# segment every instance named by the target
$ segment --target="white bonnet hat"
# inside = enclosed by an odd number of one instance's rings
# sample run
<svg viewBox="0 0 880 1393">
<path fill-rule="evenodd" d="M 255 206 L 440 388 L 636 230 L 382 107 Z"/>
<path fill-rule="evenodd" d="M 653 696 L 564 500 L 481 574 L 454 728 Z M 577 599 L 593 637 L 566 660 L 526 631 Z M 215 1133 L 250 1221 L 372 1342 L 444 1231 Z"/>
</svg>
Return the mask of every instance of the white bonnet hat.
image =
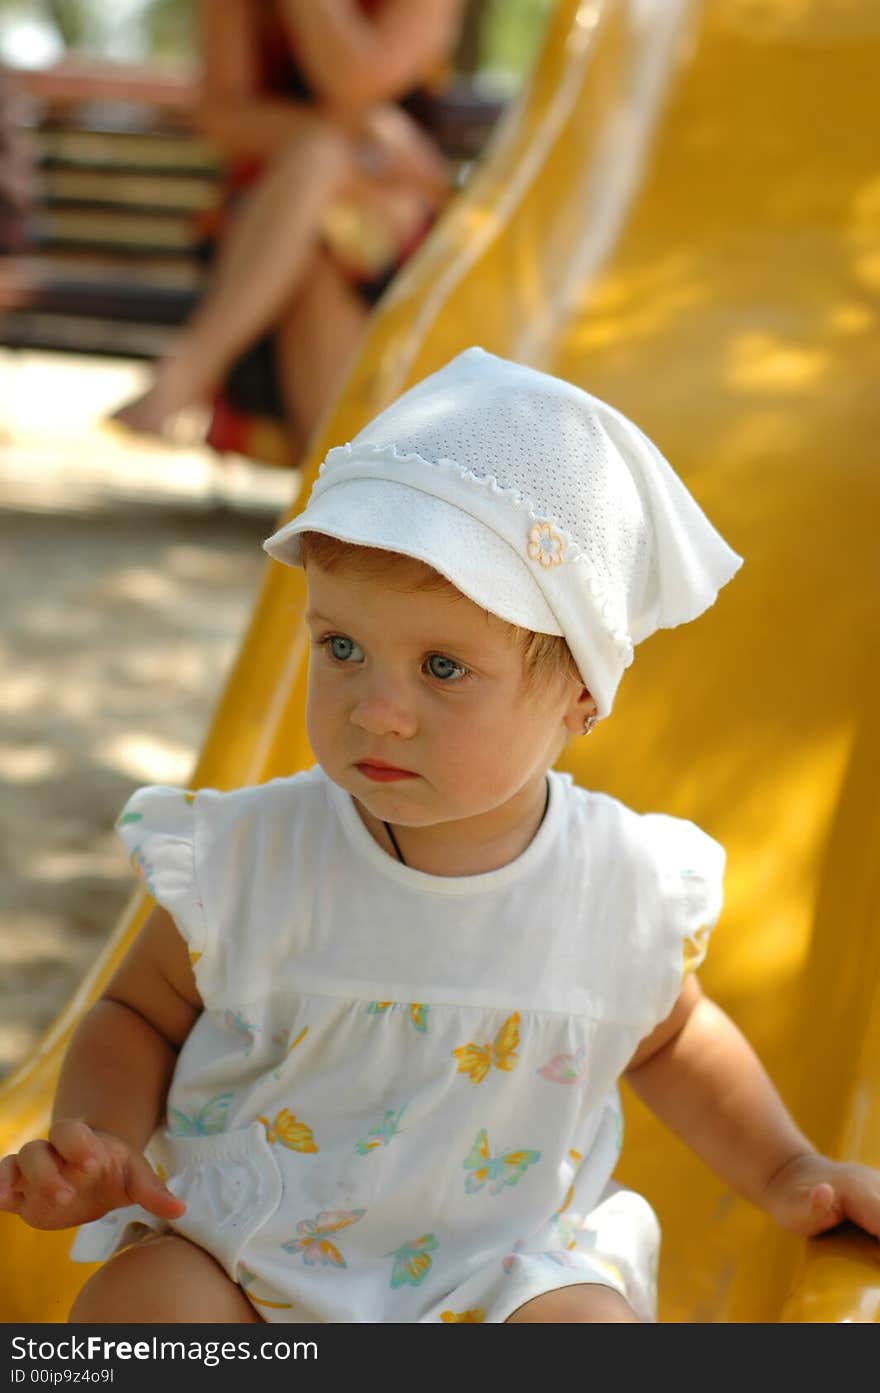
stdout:
<svg viewBox="0 0 880 1393">
<path fill-rule="evenodd" d="M 659 629 L 691 621 L 710 606 L 743 562 L 726 544 L 654 444 L 622 414 L 568 382 L 472 347 L 414 386 L 371 421 L 350 443 L 329 450 L 304 510 L 262 544 L 270 556 L 289 565 L 300 564 L 300 533 L 313 530 L 351 543 L 408 554 L 437 570 L 472 601 L 508 622 L 533 631 L 564 636 L 601 717 L 609 714 L 620 678 L 633 659 L 633 647 Z"/>
</svg>

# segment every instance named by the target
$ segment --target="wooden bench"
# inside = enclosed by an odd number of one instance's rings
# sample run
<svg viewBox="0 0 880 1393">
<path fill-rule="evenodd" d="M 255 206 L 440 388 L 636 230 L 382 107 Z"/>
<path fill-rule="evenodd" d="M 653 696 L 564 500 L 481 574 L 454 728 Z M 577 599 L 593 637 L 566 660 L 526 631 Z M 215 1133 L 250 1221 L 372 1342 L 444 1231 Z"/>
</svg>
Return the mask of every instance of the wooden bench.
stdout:
<svg viewBox="0 0 880 1393">
<path fill-rule="evenodd" d="M 161 354 L 173 329 L 188 316 L 200 293 L 204 271 L 198 256 L 197 216 L 217 204 L 221 173 L 214 150 L 194 133 L 194 80 L 163 75 L 152 70 L 66 63 L 49 71 L 13 73 L 30 107 L 36 190 L 25 253 L 0 256 L 0 344 L 147 358 Z M 433 100 L 425 121 L 461 173 L 474 160 L 502 109 L 502 102 L 487 100 L 462 83 Z"/>
</svg>

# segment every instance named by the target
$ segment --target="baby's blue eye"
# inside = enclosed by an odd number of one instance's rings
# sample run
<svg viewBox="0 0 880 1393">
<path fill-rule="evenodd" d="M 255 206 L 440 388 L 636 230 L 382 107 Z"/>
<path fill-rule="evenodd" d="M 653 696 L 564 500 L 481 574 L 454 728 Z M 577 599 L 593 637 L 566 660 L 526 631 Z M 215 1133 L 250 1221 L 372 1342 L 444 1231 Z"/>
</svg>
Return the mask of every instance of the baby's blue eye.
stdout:
<svg viewBox="0 0 880 1393">
<path fill-rule="evenodd" d="M 456 663 L 452 660 L 440 654 L 431 654 L 427 660 L 426 665 L 431 676 L 442 681 L 459 680 L 466 675 L 467 671 L 464 667 Z"/>
<path fill-rule="evenodd" d="M 325 640 L 334 659 L 342 662 L 346 662 L 353 658 L 357 661 L 361 661 L 363 657 L 362 651 L 354 641 L 344 635 L 331 635 Z"/>
</svg>

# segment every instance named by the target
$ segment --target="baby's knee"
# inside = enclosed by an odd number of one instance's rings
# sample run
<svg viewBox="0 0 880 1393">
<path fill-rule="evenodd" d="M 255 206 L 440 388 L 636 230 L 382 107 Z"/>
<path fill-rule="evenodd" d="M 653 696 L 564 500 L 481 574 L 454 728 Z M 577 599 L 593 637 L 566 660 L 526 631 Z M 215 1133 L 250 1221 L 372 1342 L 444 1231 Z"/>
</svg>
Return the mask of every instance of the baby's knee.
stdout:
<svg viewBox="0 0 880 1393">
<path fill-rule="evenodd" d="M 117 1253 L 87 1280 L 75 1299 L 68 1318 L 69 1323 L 93 1324 L 98 1323 L 222 1322 L 255 1323 L 262 1321 L 239 1288 L 208 1253 L 187 1240 L 175 1235 L 152 1236 Z"/>
<path fill-rule="evenodd" d="M 596 1283 L 580 1283 L 546 1292 L 520 1306 L 508 1319 L 508 1323 L 641 1323 L 635 1312 L 623 1296 L 613 1288 Z"/>
</svg>

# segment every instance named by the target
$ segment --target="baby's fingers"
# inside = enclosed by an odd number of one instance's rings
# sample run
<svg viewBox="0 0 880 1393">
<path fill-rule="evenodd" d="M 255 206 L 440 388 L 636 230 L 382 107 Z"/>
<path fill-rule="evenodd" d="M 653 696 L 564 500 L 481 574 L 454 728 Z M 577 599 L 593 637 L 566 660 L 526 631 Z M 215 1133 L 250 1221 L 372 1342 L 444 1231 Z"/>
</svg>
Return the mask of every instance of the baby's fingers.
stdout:
<svg viewBox="0 0 880 1393">
<path fill-rule="evenodd" d="M 119 1138 L 94 1130 L 80 1119 L 63 1119 L 54 1124 L 50 1132 L 50 1140 L 66 1164 L 64 1169 L 70 1182 L 75 1185 L 86 1175 L 115 1204 L 127 1201 L 141 1204 L 152 1213 L 164 1218 L 178 1217 L 185 1207 L 168 1192 L 142 1155 L 134 1151 Z M 121 1197 L 118 1193 L 120 1181 L 124 1193 Z"/>
<path fill-rule="evenodd" d="M 827 1216 L 834 1216 L 835 1222 L 839 1221 L 840 1211 L 836 1207 L 836 1198 L 833 1186 L 824 1182 L 812 1187 L 809 1196 L 809 1201 L 812 1214 L 817 1218 L 823 1218 Z"/>
<path fill-rule="evenodd" d="M 849 1184 L 841 1196 L 844 1216 L 876 1238 L 880 1240 L 880 1173 L 860 1166 L 858 1175 Z"/>
<path fill-rule="evenodd" d="M 99 1175 L 111 1159 L 106 1143 L 82 1119 L 62 1119 L 51 1124 L 48 1141 L 67 1168 L 93 1177 Z"/>
<path fill-rule="evenodd" d="M 16 1156 L 11 1155 L 0 1160 L 0 1211 L 17 1212 L 20 1206 L 21 1196 L 17 1191 L 21 1184 L 21 1175 Z"/>
<path fill-rule="evenodd" d="M 178 1218 L 185 1210 L 185 1204 L 168 1190 L 143 1156 L 132 1153 L 125 1167 L 125 1187 L 131 1202 L 140 1204 L 142 1207 L 158 1217 L 166 1219 Z"/>
<path fill-rule="evenodd" d="M 17 1159 L 20 1175 L 20 1187 L 30 1199 L 35 1197 L 47 1203 L 65 1205 L 71 1203 L 75 1195 L 73 1187 L 62 1175 L 62 1160 L 47 1141 L 35 1140 L 27 1143 L 19 1151 Z"/>
</svg>

